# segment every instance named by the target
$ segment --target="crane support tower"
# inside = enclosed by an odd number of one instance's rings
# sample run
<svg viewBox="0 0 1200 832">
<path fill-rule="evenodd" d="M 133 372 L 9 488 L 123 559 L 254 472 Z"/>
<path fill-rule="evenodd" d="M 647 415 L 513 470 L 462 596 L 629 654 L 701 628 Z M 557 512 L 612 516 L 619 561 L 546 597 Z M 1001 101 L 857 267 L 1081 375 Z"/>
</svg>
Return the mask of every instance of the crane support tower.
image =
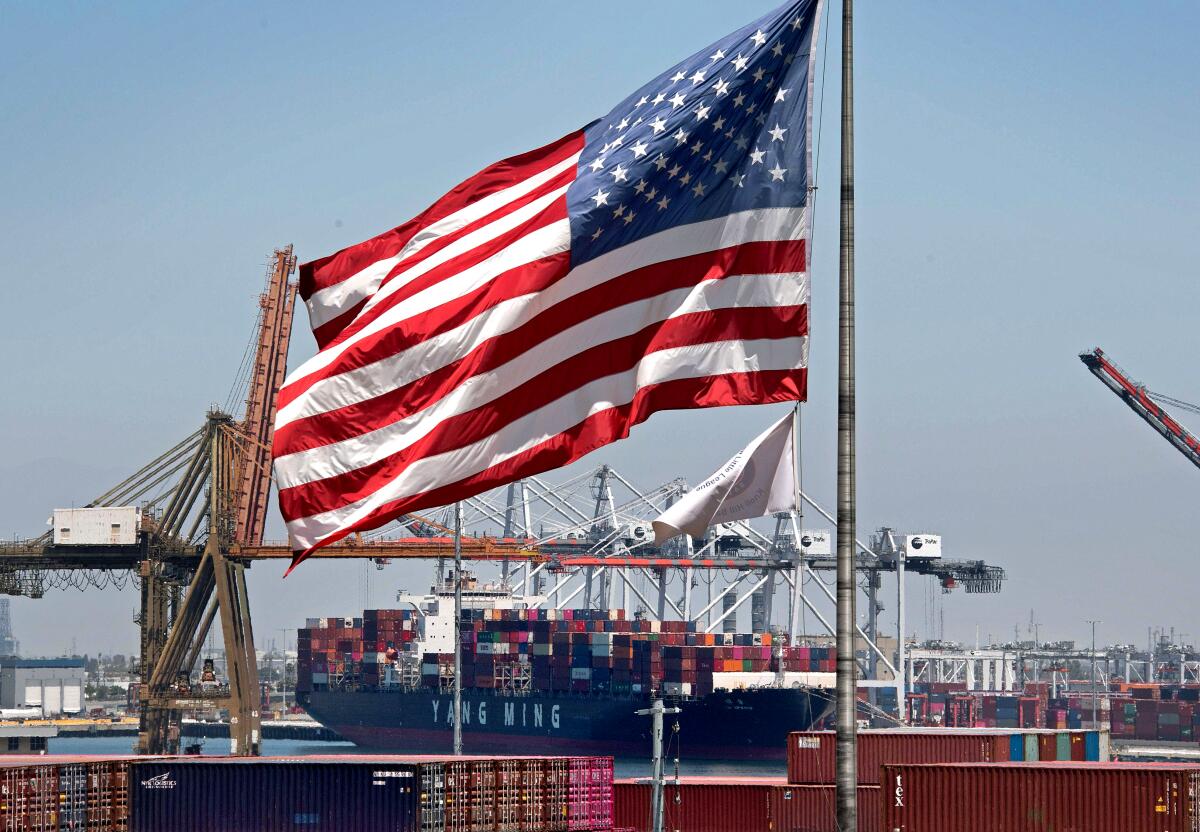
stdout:
<svg viewBox="0 0 1200 832">
<path fill-rule="evenodd" d="M 1098 347 L 1079 355 L 1080 359 L 1087 368 L 1134 411 L 1196 466 L 1200 468 L 1200 440 L 1180 424 L 1154 398 L 1167 398 L 1154 393 L 1131 379 Z M 1186 409 L 1199 409 L 1178 400 L 1170 400 L 1175 404 Z"/>
<path fill-rule="evenodd" d="M 206 537 L 198 564 L 191 572 L 184 596 L 178 568 L 151 556 L 141 562 L 143 636 L 141 710 L 138 750 L 145 754 L 178 753 L 181 717 L 184 710 L 223 706 L 230 714 L 231 754 L 258 755 L 261 738 L 260 692 L 244 562 L 227 557 L 233 547 L 261 544 L 271 483 L 271 446 L 277 394 L 285 373 L 297 284 L 290 279 L 297 265 L 291 244 L 272 253 L 260 302 L 242 421 L 219 411 L 211 410 L 187 469 L 193 480 L 168 503 L 163 519 L 182 520 L 187 513 L 182 501 L 199 494 L 202 483 L 207 483 L 207 503 L 194 522 L 204 522 Z M 228 683 L 211 687 L 180 684 L 196 662 L 209 631 L 219 614 L 226 655 Z"/>
</svg>

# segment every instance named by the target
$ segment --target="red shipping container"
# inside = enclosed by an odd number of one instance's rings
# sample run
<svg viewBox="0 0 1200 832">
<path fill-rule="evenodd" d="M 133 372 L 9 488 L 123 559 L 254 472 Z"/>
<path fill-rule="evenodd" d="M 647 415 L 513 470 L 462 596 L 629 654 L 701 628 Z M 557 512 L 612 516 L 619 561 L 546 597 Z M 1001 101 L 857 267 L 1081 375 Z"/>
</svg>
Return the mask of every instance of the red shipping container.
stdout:
<svg viewBox="0 0 1200 832">
<path fill-rule="evenodd" d="M 1190 796 L 1200 792 L 1200 768 L 1179 765 L 1112 763 L 1009 764 L 885 765 L 883 772 L 881 827 L 889 832 L 1042 832 L 1046 830 L 1077 830 L 1089 832 L 1191 832 L 1200 821 Z"/>
<path fill-rule="evenodd" d="M 769 810 L 771 789 L 781 783 L 778 779 L 752 778 L 739 779 L 694 777 L 682 779 L 680 785 L 667 785 L 664 790 L 664 828 L 689 832 L 744 832 L 770 829 Z M 646 832 L 650 827 L 651 788 L 649 784 L 618 780 L 614 785 L 614 826 L 630 828 Z"/>
<path fill-rule="evenodd" d="M 569 758 L 568 830 L 608 830 L 614 826 L 613 813 L 613 758 Z"/>
<path fill-rule="evenodd" d="M 879 785 L 880 767 L 884 763 L 990 762 L 1008 759 L 1011 732 L 1000 730 L 932 728 L 866 730 L 858 732 L 858 785 Z M 788 739 L 788 782 L 795 784 L 831 785 L 834 781 L 835 732 L 819 732 L 793 732 Z"/>
<path fill-rule="evenodd" d="M 787 785 L 771 787 L 769 815 L 772 832 L 836 832 L 836 795 L 834 786 Z M 883 832 L 880 824 L 881 810 L 880 801 L 881 787 L 860 785 L 857 790 L 858 804 L 857 810 L 858 832 Z"/>
<path fill-rule="evenodd" d="M 756 832 L 763 829 L 778 832 L 836 832 L 835 791 L 833 786 L 789 785 L 777 778 L 688 777 L 664 788 L 664 814 L 665 828 L 682 832 Z M 633 781 L 619 781 L 614 788 L 614 827 L 649 832 L 651 786 Z M 859 786 L 858 805 L 859 832 L 879 832 L 879 786 Z"/>
</svg>

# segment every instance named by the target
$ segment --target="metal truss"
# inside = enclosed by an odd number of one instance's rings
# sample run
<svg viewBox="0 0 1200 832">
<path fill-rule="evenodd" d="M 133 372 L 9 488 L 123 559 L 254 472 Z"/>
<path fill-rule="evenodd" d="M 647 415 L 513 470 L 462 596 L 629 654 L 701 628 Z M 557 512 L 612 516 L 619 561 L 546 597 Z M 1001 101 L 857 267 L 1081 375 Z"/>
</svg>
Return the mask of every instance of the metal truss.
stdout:
<svg viewBox="0 0 1200 832">
<path fill-rule="evenodd" d="M 964 683 L 968 691 L 1020 691 L 1024 685 L 1019 670 L 1020 656 L 1016 651 L 1002 650 L 979 650 L 973 651 L 943 650 L 909 650 L 905 662 L 908 687 L 917 682 L 934 683 Z"/>
<path fill-rule="evenodd" d="M 837 569 L 834 556 L 809 550 L 801 513 L 776 515 L 771 534 L 746 521 L 715 526 L 704 540 L 681 536 L 655 548 L 651 520 L 688 490 L 687 482 L 677 478 L 650 489 L 641 488 L 611 466 L 603 465 L 556 484 L 536 476 L 471 498 L 463 502 L 464 528 L 468 533 L 515 538 L 544 557 L 500 562 L 500 578 L 517 597 L 531 598 L 530 607 L 565 608 L 572 607 L 619 608 L 654 620 L 688 620 L 707 633 L 725 629 L 748 604 L 755 630 L 773 629 L 803 638 L 809 618 L 822 632 L 832 637 L 836 596 L 823 574 Z M 906 571 L 938 580 L 944 591 L 957 586 L 970 593 L 999 591 L 1005 572 L 978 560 L 907 561 L 895 545 L 891 530 L 885 528 L 868 544 L 856 540 L 860 585 L 867 597 L 867 624 L 857 630 L 863 649 L 860 659 L 863 687 L 895 687 L 902 701 L 906 689 L 904 638 L 903 583 Z M 896 653 L 879 648 L 879 616 L 884 607 L 879 595 L 881 574 L 896 573 L 899 622 Z M 443 535 L 452 518 L 452 506 L 405 518 L 372 536 L 382 542 L 390 535 Z M 804 492 L 803 505 L 833 526 L 832 515 Z M 445 580 L 445 563 L 439 558 L 437 581 Z M 780 592 L 787 600 L 777 605 Z"/>
</svg>

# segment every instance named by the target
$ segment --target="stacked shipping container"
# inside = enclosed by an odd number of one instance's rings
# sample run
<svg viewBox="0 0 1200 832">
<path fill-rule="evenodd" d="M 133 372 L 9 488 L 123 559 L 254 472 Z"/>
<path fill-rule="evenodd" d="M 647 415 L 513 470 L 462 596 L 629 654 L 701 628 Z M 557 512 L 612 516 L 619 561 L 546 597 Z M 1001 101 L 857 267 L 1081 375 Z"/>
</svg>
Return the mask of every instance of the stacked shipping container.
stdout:
<svg viewBox="0 0 1200 832">
<path fill-rule="evenodd" d="M 1126 696 L 1111 699 L 1111 708 L 1103 712 L 1114 737 L 1175 742 L 1195 742 L 1200 735 L 1200 705 L 1196 702 L 1200 688 L 1176 686 L 1135 686 Z M 1084 697 L 1083 707 L 1090 719 L 1090 698 Z"/>
<path fill-rule="evenodd" d="M 362 663 L 361 682 L 368 687 L 377 687 L 383 680 L 382 670 L 387 664 L 396 662 L 401 655 L 412 651 L 418 634 L 415 610 L 364 610 L 362 620 Z"/>
<path fill-rule="evenodd" d="M 1035 693 L 1017 694 L 983 694 L 968 692 L 962 683 L 919 684 L 908 700 L 908 719 L 912 724 L 967 728 L 1029 728 L 1058 727 L 1047 722 L 1048 699 Z"/>
<path fill-rule="evenodd" d="M 335 618 L 307 618 L 306 627 L 297 631 L 297 674 L 296 691 L 303 692 L 326 688 L 347 679 L 359 679 L 363 655 L 363 619 Z"/>
<path fill-rule="evenodd" d="M 911 724 L 987 728 L 1045 728 L 1053 730 L 1070 730 L 1093 726 L 1093 707 L 1096 715 L 1096 725 L 1109 726 L 1113 737 L 1174 742 L 1195 742 L 1200 735 L 1200 686 L 1171 684 L 1136 684 L 1116 683 L 1114 691 L 1099 691 L 1095 697 L 1088 691 L 1073 692 L 1054 698 L 1047 683 L 1029 683 L 1022 695 L 968 692 L 963 683 L 920 684 L 908 700 L 908 716 Z"/>
<path fill-rule="evenodd" d="M 461 651 L 464 688 L 493 689 L 515 674 L 530 688 L 541 691 L 638 696 L 655 687 L 667 695 L 702 696 L 723 682 L 736 688 L 738 680 L 718 674 L 763 673 L 780 669 L 793 672 L 834 672 L 834 648 L 775 645 L 771 634 L 698 633 L 695 623 L 627 620 L 623 610 L 464 610 L 461 625 Z M 361 619 L 310 619 L 298 633 L 297 690 L 303 693 L 345 683 L 376 687 L 387 680 L 385 668 L 412 653 L 421 638 L 421 623 L 414 610 L 365 610 Z M 420 657 L 421 685 L 437 689 L 451 677 L 453 653 L 425 653 Z"/>
<path fill-rule="evenodd" d="M 0 757 L 0 829 L 39 832 L 57 832 L 61 830 L 87 830 L 91 832 L 125 832 L 128 828 L 128 796 L 127 781 L 129 760 L 119 758 L 58 757 Z"/>
<path fill-rule="evenodd" d="M 858 731 L 858 784 L 863 785 L 878 785 L 881 765 L 892 763 L 1005 762 L 1015 761 L 1108 761 L 1110 754 L 1107 738 L 1099 731 L 1072 731 L 1056 732 L 1045 730 L 1010 731 L 1006 730 L 931 728 L 898 728 Z M 831 731 L 793 732 L 788 739 L 788 782 L 795 784 L 833 784 L 836 735 Z"/>
<path fill-rule="evenodd" d="M 697 632 L 694 623 L 626 620 L 622 610 L 467 610 L 461 622 L 462 667 L 466 687 L 493 688 L 504 675 L 505 666 L 526 666 L 532 690 L 637 696 L 659 685 L 667 695 L 703 695 L 712 691 L 715 673 L 768 671 L 772 666 L 771 635 L 709 634 Z M 424 654 L 423 678 L 426 685 L 434 684 L 436 668 L 453 662 L 453 655 Z"/>
</svg>

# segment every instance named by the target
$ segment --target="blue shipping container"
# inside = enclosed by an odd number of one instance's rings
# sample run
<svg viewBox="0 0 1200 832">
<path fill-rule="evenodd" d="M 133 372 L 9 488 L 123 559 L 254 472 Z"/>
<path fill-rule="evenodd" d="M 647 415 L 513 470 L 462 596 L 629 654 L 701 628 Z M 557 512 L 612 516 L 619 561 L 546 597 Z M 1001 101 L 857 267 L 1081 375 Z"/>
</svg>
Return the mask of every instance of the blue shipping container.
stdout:
<svg viewBox="0 0 1200 832">
<path fill-rule="evenodd" d="M 419 797 L 421 768 L 420 764 L 348 759 L 343 762 L 304 762 L 293 760 L 192 759 L 134 761 L 130 766 L 130 832 L 275 832 L 279 830 L 302 830 L 306 832 L 418 832 L 420 825 Z"/>
<path fill-rule="evenodd" d="M 1020 734 L 1014 734 L 1009 738 L 1010 750 L 1009 760 L 1019 762 L 1025 761 L 1026 743 L 1025 735 Z"/>
</svg>

